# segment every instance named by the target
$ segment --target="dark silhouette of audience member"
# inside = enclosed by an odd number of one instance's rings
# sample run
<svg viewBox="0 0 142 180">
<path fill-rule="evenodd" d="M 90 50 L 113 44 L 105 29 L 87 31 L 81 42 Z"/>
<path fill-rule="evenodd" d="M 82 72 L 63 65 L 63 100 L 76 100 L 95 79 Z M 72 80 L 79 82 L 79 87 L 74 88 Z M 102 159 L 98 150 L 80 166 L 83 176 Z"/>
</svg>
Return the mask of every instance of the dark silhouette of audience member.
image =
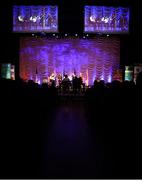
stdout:
<svg viewBox="0 0 142 180">
<path fill-rule="evenodd" d="M 40 127 L 44 125 L 48 126 L 51 118 L 50 117 L 51 112 L 55 112 L 57 97 L 57 87 L 48 86 L 48 84 L 39 85 L 30 80 L 28 83 L 21 80 L 15 81 L 0 79 L 0 95 L 2 107 L 1 108 L 1 132 L 4 136 L 4 141 L 1 141 L 1 154 L 5 154 L 5 156 L 1 156 L 1 163 L 4 164 L 1 168 L 1 176 L 3 176 L 9 172 L 9 176 L 15 177 L 15 175 L 18 177 L 32 177 L 33 173 L 36 177 L 36 172 L 40 159 L 36 158 L 38 155 L 43 153 L 43 146 L 42 144 L 45 134 L 40 132 Z M 122 82 L 116 81 L 107 84 L 103 81 L 95 81 L 93 87 L 86 89 L 85 108 L 84 108 L 87 118 L 87 126 L 90 125 L 90 131 L 94 136 L 95 132 L 97 136 L 93 137 L 91 141 L 99 136 L 101 137 L 102 146 L 109 143 L 113 150 L 111 156 L 115 164 L 115 171 L 113 171 L 113 177 L 142 177 L 141 168 L 137 162 L 141 163 L 142 157 L 141 153 L 142 149 L 140 144 L 142 135 L 141 126 L 141 105 L 140 105 L 142 98 L 142 72 L 140 72 L 137 77 L 136 83 L 127 81 Z M 62 84 L 63 92 L 68 93 L 70 86 L 70 80 L 66 74 Z M 82 82 L 76 77 L 75 85 L 74 87 L 77 92 Z M 7 168 L 7 161 L 11 164 Z M 9 150 L 10 146 L 15 148 L 11 148 L 10 153 Z M 39 136 L 43 134 L 43 138 Z M 36 143 L 36 147 L 32 145 Z M 108 153 L 108 149 L 104 152 Z M 49 123 L 45 124 L 45 118 L 47 123 Z M 12 164 L 16 161 L 15 165 Z"/>
</svg>

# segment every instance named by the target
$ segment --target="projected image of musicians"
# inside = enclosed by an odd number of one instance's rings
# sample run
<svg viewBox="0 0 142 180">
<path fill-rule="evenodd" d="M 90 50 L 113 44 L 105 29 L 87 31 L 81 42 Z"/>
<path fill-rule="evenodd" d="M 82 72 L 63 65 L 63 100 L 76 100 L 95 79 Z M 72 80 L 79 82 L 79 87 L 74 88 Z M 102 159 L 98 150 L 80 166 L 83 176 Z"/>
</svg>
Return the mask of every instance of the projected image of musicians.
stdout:
<svg viewBox="0 0 142 180">
<path fill-rule="evenodd" d="M 127 30 L 128 27 L 126 26 L 128 25 L 127 18 L 126 16 L 121 15 L 119 19 L 119 26 L 120 30 L 124 31 Z"/>
<path fill-rule="evenodd" d="M 47 26 L 52 27 L 54 20 L 53 16 L 49 13 L 48 12 L 47 19 Z"/>
<path fill-rule="evenodd" d="M 94 30 L 98 30 L 102 28 L 101 24 L 102 26 L 101 21 L 101 16 L 97 15 L 98 16 L 94 15 L 89 17 L 91 18 L 88 20 L 90 20 L 89 24 L 94 27 Z"/>
<path fill-rule="evenodd" d="M 98 30 L 102 28 L 101 17 L 99 14 L 96 18 L 96 26 Z"/>
<path fill-rule="evenodd" d="M 116 26 L 116 16 L 115 12 L 112 14 L 110 26 L 112 31 L 115 30 Z"/>
<path fill-rule="evenodd" d="M 109 17 L 108 16 L 104 16 L 104 18 L 103 16 L 101 20 L 102 22 L 102 27 L 106 30 L 108 30 L 109 26 Z M 103 29 L 102 28 L 102 30 L 103 30 Z"/>
</svg>

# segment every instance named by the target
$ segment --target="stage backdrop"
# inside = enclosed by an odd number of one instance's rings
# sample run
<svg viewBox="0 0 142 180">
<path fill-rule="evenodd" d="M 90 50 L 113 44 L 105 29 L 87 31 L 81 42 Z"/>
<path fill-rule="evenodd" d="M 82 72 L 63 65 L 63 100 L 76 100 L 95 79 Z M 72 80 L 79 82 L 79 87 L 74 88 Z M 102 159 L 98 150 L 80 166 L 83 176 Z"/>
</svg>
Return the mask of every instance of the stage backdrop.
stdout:
<svg viewBox="0 0 142 180">
<path fill-rule="evenodd" d="M 120 59 L 120 43 L 118 38 L 109 37 L 90 39 L 69 38 L 57 39 L 50 39 L 37 37 L 21 37 L 20 42 L 20 77 L 25 80 L 30 80 L 28 79 L 36 80 L 37 77 L 39 82 L 41 82 L 53 73 L 57 75 L 60 74 L 68 74 L 70 78 L 74 72 L 78 77 L 81 73 L 84 83 L 91 85 L 93 84 L 94 79 L 98 78 L 106 81 L 111 83 L 114 72 L 119 69 Z"/>
</svg>

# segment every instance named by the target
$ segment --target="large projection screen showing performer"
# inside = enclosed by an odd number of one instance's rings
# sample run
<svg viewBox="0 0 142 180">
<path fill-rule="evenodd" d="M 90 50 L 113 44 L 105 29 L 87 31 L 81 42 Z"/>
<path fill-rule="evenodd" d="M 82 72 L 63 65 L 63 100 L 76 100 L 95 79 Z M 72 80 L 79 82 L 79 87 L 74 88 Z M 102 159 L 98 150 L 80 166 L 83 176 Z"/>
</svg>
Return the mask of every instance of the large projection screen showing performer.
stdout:
<svg viewBox="0 0 142 180">
<path fill-rule="evenodd" d="M 47 32 L 58 32 L 58 7 L 56 6 L 13 6 L 13 32 L 38 32 L 42 31 Z"/>
<path fill-rule="evenodd" d="M 118 38 L 109 38 L 105 37 L 92 39 L 69 38 L 57 39 L 52 39 L 28 37 L 21 37 L 20 42 L 20 77 L 26 81 L 31 79 L 35 81 L 38 77 L 38 81 L 42 83 L 44 79 L 49 77 L 53 73 L 57 75 L 62 75 L 67 74 L 71 78 L 73 74 L 78 76 L 82 75 L 83 81 L 86 85 L 92 85 L 95 79 L 105 80 L 105 82 L 111 82 L 114 72 L 119 69 L 120 57 L 120 43 Z"/>
<path fill-rule="evenodd" d="M 114 34 L 129 33 L 129 8 L 123 7 L 114 7 L 96 6 L 85 6 L 84 21 L 84 32 L 97 33 L 112 33 Z"/>
</svg>

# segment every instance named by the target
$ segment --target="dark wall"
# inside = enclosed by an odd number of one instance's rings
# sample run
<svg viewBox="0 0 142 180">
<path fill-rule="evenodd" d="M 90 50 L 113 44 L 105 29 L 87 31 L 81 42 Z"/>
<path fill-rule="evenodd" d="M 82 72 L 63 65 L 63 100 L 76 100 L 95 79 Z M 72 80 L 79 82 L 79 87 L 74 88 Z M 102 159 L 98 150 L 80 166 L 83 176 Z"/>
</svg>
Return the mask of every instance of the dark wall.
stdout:
<svg viewBox="0 0 142 180">
<path fill-rule="evenodd" d="M 0 60 L 3 62 L 8 62 L 17 63 L 19 58 L 18 51 L 19 53 L 19 39 L 21 34 L 12 33 L 12 5 L 37 5 L 42 4 L 59 5 L 59 33 L 76 33 L 83 34 L 83 15 L 84 5 L 93 5 L 116 6 L 126 6 L 130 7 L 130 35 L 115 35 L 120 37 L 121 41 L 121 58 L 120 65 L 123 66 L 126 64 L 131 64 L 135 62 L 141 62 L 142 58 L 142 49 L 138 42 L 141 43 L 142 39 L 141 35 L 142 29 L 142 14 L 141 7 L 139 2 L 135 3 L 129 0 L 52 0 L 52 2 L 48 0 L 41 0 L 39 4 L 39 0 L 32 0 L 28 1 L 24 0 L 18 1 L 20 0 L 10 1 L 11 2 L 5 1 L 3 3 L 0 7 L 0 28 L 2 48 L 1 47 Z"/>
</svg>

